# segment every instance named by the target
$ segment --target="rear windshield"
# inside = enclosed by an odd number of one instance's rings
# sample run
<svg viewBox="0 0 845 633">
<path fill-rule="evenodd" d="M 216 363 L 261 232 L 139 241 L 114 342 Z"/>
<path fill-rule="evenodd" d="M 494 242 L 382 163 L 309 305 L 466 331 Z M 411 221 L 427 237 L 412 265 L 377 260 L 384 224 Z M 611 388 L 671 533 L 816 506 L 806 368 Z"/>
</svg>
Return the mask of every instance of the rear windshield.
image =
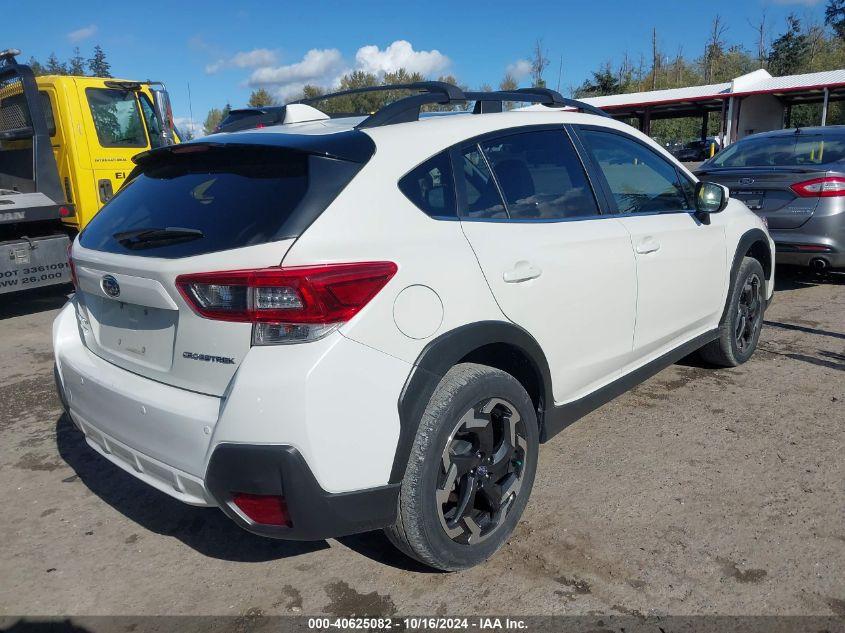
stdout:
<svg viewBox="0 0 845 633">
<path fill-rule="evenodd" d="M 220 125 L 224 125 L 229 124 L 243 120 L 248 118 L 252 118 L 257 117 L 262 114 L 260 111 L 236 111 L 232 112 L 223 119 Z"/>
<path fill-rule="evenodd" d="M 845 157 L 845 136 L 796 134 L 743 139 L 718 154 L 707 166 L 716 167 L 798 166 L 809 165 L 819 165 L 842 161 Z"/>
<path fill-rule="evenodd" d="M 81 234 L 80 242 L 84 247 L 104 251 L 154 257 L 183 257 L 259 244 L 279 239 L 282 227 L 306 195 L 309 183 L 309 154 L 287 149 L 254 147 L 216 149 L 170 156 L 157 164 L 152 164 L 123 187 L 119 192 L 93 219 Z"/>
</svg>

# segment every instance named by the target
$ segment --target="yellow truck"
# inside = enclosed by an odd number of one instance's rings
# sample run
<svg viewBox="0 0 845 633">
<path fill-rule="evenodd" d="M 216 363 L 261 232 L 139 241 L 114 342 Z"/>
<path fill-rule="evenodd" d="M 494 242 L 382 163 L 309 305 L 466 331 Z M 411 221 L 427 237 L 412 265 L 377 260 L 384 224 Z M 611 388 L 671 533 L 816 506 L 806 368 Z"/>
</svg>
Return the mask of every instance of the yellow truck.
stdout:
<svg viewBox="0 0 845 633">
<path fill-rule="evenodd" d="M 0 51 L 0 295 L 42 286 L 68 282 L 71 278 L 65 250 L 76 231 L 81 230 L 120 187 L 133 168 L 132 157 L 146 150 L 179 142 L 168 96 L 164 84 L 107 78 L 68 76 L 35 76 L 29 66 L 16 62 L 17 50 Z"/>
</svg>

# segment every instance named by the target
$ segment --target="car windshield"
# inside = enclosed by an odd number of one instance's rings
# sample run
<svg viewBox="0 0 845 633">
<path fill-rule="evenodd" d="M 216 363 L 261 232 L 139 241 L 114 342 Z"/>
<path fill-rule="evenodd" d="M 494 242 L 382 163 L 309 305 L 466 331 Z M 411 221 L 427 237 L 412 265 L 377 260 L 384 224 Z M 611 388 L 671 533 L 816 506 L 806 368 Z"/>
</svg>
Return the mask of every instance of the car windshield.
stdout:
<svg viewBox="0 0 845 633">
<path fill-rule="evenodd" d="M 712 167 L 796 166 L 825 164 L 842 161 L 845 157 L 845 136 L 795 133 L 797 134 L 754 137 L 742 140 L 722 151 L 708 164 Z"/>
</svg>

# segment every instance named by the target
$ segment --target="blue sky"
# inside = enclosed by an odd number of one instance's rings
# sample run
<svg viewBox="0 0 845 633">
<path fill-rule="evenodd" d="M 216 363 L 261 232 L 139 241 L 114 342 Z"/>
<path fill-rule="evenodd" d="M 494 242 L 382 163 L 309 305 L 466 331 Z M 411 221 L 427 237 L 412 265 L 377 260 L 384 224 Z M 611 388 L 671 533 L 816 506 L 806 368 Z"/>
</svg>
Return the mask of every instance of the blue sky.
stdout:
<svg viewBox="0 0 845 633">
<path fill-rule="evenodd" d="M 805 20 L 823 21 L 824 0 L 677 0 L 673 2 L 604 0 L 594 2 L 465 0 L 410 2 L 357 0 L 353 2 L 228 1 L 115 3 L 0 0 L 3 15 L 15 15 L 15 33 L 4 37 L 5 45 L 22 49 L 24 60 L 32 55 L 43 61 L 53 50 L 62 59 L 69 58 L 75 45 L 88 57 L 95 43 L 104 47 L 115 75 L 128 79 L 158 79 L 168 84 L 176 115 L 184 126 L 192 107 L 194 120 L 201 122 L 211 107 L 244 105 L 252 88 L 261 85 L 283 98 L 305 83 L 329 84 L 345 71 L 358 68 L 379 72 L 405 66 L 435 76 L 449 72 L 474 88 L 485 82 L 495 86 L 509 68 L 520 76 L 535 40 L 541 38 L 552 62 L 545 78 L 555 88 L 562 55 L 561 92 L 568 93 L 604 61 L 618 62 L 626 52 L 634 59 L 650 55 L 651 28 L 656 26 L 660 48 L 668 54 L 701 55 L 713 15 L 721 14 L 728 24 L 726 40 L 753 48 L 755 36 L 752 26 L 765 9 L 771 38 L 782 32 L 785 16 L 792 11 Z"/>
</svg>

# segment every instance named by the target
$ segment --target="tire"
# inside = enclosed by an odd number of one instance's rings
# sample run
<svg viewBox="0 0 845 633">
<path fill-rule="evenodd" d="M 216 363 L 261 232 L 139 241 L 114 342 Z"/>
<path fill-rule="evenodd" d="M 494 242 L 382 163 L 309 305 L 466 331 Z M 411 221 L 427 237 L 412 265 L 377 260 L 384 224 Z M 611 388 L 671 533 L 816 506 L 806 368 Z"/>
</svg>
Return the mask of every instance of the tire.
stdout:
<svg viewBox="0 0 845 633">
<path fill-rule="evenodd" d="M 708 363 L 722 367 L 735 367 L 747 361 L 753 354 L 756 349 L 762 327 L 766 304 L 765 295 L 765 279 L 762 265 L 754 258 L 744 257 L 732 286 L 728 308 L 719 329 L 719 337 L 699 350 L 699 355 Z"/>
<path fill-rule="evenodd" d="M 532 401 L 520 383 L 508 373 L 483 365 L 464 363 L 452 367 L 439 383 L 422 416 L 400 491 L 396 524 L 384 530 L 392 543 L 410 557 L 439 570 L 452 571 L 469 568 L 486 560 L 502 546 L 517 524 L 527 503 L 536 472 L 539 442 L 537 415 Z"/>
</svg>

